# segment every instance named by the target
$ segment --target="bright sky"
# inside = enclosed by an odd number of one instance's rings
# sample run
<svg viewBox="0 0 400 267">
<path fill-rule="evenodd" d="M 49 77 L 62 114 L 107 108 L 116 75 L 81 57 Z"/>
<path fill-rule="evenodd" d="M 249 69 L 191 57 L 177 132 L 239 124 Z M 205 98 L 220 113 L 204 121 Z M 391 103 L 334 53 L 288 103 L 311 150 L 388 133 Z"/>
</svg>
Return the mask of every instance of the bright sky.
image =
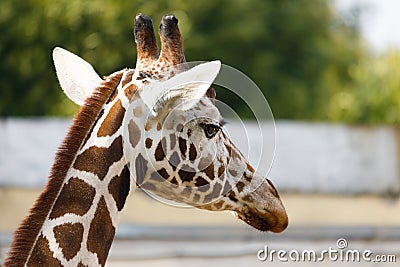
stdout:
<svg viewBox="0 0 400 267">
<path fill-rule="evenodd" d="M 335 0 L 335 5 L 339 10 L 344 11 L 349 10 L 352 6 L 357 5 L 363 7 L 363 10 L 361 18 L 361 27 L 362 33 L 372 48 L 378 51 L 382 51 L 392 47 L 400 48 L 400 0 Z"/>
</svg>

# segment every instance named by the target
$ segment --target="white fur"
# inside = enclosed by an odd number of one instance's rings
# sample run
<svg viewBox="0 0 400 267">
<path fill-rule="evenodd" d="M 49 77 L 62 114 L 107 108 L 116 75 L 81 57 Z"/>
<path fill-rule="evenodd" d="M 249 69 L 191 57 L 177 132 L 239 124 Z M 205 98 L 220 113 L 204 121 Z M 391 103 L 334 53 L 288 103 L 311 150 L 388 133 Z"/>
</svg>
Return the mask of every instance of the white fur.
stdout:
<svg viewBox="0 0 400 267">
<path fill-rule="evenodd" d="M 78 56 L 60 47 L 56 47 L 53 51 L 53 59 L 58 79 L 61 86 L 65 94 L 74 102 L 79 105 L 83 105 L 86 99 L 91 95 L 102 80 L 90 64 Z"/>
<path fill-rule="evenodd" d="M 155 116 L 161 111 L 165 111 L 167 109 L 178 107 L 183 110 L 186 110 L 190 108 L 205 95 L 208 89 L 212 84 L 219 72 L 221 65 L 221 61 L 213 61 L 198 65 L 187 71 L 180 73 L 166 81 L 156 81 L 152 80 L 148 85 L 144 85 L 141 91 L 141 97 L 144 102 L 153 112 Z"/>
</svg>

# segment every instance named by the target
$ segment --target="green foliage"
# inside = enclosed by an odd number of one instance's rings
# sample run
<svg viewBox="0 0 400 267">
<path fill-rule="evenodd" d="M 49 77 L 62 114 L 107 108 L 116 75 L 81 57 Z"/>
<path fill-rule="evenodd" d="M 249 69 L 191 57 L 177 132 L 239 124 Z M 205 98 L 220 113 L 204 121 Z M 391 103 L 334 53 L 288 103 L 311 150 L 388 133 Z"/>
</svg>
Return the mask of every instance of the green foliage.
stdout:
<svg viewBox="0 0 400 267">
<path fill-rule="evenodd" d="M 334 11 L 329 0 L 277 0 L 251 0 L 191 1 L 177 0 L 173 2 L 160 0 L 146 1 L 110 1 L 30 0 L 23 1 L 1 0 L 0 5 L 0 30 L 1 34 L 0 51 L 1 60 L 0 67 L 0 116 L 17 115 L 70 115 L 76 111 L 76 106 L 66 99 L 58 85 L 51 59 L 51 51 L 56 46 L 61 46 L 79 55 L 91 63 L 102 76 L 124 67 L 134 67 L 136 55 L 133 39 L 133 21 L 136 13 L 144 13 L 152 17 L 156 28 L 163 14 L 174 13 L 179 19 L 188 61 L 219 59 L 249 75 L 259 86 L 267 98 L 277 118 L 306 119 L 339 119 L 331 98 L 337 99 L 345 85 L 349 84 L 354 77 L 347 71 L 358 62 L 363 53 L 356 26 L 345 23 Z M 249 117 L 248 110 L 223 91 L 219 91 L 219 97 L 244 115 Z"/>
<path fill-rule="evenodd" d="M 352 82 L 334 95 L 331 102 L 329 113 L 330 119 L 338 121 L 342 121 L 364 123 L 373 123 L 400 124 L 400 114 L 399 110 L 400 104 L 400 51 L 392 50 L 378 56 L 373 56 L 367 57 L 358 64 L 353 66 L 350 70 L 350 74 Z"/>
</svg>

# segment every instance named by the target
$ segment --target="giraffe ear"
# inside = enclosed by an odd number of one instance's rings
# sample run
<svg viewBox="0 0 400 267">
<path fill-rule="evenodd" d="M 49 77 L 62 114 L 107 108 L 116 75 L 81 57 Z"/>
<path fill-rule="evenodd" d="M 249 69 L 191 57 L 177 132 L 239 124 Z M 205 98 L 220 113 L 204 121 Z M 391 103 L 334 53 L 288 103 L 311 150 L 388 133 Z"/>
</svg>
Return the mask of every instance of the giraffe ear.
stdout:
<svg viewBox="0 0 400 267">
<path fill-rule="evenodd" d="M 102 81 L 102 80 L 89 63 L 72 53 L 57 46 L 53 51 L 53 59 L 58 79 L 61 86 L 65 94 L 74 102 L 79 105 L 83 105 L 85 101 L 93 92 Z"/>
<path fill-rule="evenodd" d="M 182 110 L 187 110 L 193 106 L 203 97 L 204 97 L 207 91 L 210 87 L 218 74 L 222 63 L 218 60 L 198 65 L 187 71 L 180 73 L 168 80 L 161 82 L 157 81 L 150 83 L 149 88 L 145 88 L 142 91 L 142 98 L 148 107 L 153 111 L 155 115 L 168 111 L 174 108 L 178 108 Z"/>
</svg>

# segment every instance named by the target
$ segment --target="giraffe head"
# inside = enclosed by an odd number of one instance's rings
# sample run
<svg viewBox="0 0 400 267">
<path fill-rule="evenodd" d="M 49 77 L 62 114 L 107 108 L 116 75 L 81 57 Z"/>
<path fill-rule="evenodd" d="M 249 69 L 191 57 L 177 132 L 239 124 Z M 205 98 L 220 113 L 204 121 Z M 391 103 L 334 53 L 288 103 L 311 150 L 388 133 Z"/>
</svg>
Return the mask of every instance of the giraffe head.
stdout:
<svg viewBox="0 0 400 267">
<path fill-rule="evenodd" d="M 222 64 L 218 61 L 208 62 L 189 68 L 185 60 L 182 42 L 177 19 L 172 15 L 167 15 L 162 18 L 159 30 L 162 48 L 159 55 L 151 19 L 139 13 L 135 20 L 135 41 L 137 45 L 137 56 L 136 69 L 124 69 L 118 88 L 118 92 L 113 97 L 120 98 L 123 103 L 127 103 L 122 122 L 124 156 L 137 186 L 156 196 L 204 209 L 216 211 L 229 210 L 234 212 L 237 217 L 255 228 L 264 231 L 281 232 L 287 227 L 288 221 L 285 209 L 276 190 L 271 181 L 258 174 L 226 135 L 223 128 L 224 121 L 215 104 L 215 91 L 211 86 L 219 71 Z M 54 52 L 55 63 L 59 79 L 63 89 L 74 102 L 82 104 L 101 80 L 90 65 L 78 57 L 58 48 Z M 67 67 L 68 75 L 64 74 Z"/>
</svg>

